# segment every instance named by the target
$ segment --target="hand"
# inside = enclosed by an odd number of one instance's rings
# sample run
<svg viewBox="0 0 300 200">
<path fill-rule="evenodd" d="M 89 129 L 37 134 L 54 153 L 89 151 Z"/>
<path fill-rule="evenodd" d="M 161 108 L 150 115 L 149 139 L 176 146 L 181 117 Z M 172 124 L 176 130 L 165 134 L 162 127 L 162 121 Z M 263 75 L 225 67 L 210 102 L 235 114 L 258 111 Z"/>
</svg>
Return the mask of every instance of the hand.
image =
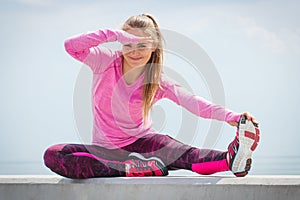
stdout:
<svg viewBox="0 0 300 200">
<path fill-rule="evenodd" d="M 242 115 L 242 116 L 246 116 L 248 120 L 252 121 L 254 124 L 258 126 L 259 122 L 253 117 L 255 116 L 252 116 L 249 112 L 244 112 Z M 238 127 L 236 126 L 238 126 L 238 122 L 232 122 L 234 121 L 231 122 L 227 122 L 232 126 Z"/>
<path fill-rule="evenodd" d="M 149 36 L 147 37 L 137 37 L 140 39 L 139 42 L 139 43 L 143 43 L 147 44 L 151 43 L 150 44 L 154 42 L 153 38 Z"/>
<path fill-rule="evenodd" d="M 118 40 L 121 44 L 136 43 L 134 44 L 139 43 L 152 43 L 153 41 L 154 40 L 150 37 L 142 37 L 136 36 L 125 31 L 121 30 L 119 30 L 118 33 L 119 33 L 118 36 Z"/>
</svg>

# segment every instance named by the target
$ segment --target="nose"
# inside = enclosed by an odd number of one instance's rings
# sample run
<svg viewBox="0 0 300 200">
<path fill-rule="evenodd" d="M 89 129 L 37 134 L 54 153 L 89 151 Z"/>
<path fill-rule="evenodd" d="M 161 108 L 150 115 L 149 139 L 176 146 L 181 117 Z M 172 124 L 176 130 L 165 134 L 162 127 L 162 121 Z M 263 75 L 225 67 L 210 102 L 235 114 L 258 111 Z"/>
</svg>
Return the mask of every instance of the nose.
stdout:
<svg viewBox="0 0 300 200">
<path fill-rule="evenodd" d="M 134 49 L 130 51 L 129 54 L 133 56 L 135 56 L 139 54 L 139 51 L 136 49 Z"/>
</svg>

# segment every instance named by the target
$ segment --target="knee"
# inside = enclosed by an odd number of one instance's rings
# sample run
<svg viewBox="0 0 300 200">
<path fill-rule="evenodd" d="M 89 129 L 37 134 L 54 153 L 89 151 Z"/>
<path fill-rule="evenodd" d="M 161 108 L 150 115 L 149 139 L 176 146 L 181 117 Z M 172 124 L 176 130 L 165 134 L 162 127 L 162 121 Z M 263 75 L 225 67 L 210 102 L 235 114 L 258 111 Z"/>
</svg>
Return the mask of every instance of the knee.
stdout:
<svg viewBox="0 0 300 200">
<path fill-rule="evenodd" d="M 63 148 L 63 145 L 52 145 L 54 146 L 50 146 L 44 153 L 44 156 L 43 157 L 45 166 L 46 166 L 51 169 L 56 165 L 57 165 L 57 162 L 60 156 L 62 148 Z"/>
</svg>

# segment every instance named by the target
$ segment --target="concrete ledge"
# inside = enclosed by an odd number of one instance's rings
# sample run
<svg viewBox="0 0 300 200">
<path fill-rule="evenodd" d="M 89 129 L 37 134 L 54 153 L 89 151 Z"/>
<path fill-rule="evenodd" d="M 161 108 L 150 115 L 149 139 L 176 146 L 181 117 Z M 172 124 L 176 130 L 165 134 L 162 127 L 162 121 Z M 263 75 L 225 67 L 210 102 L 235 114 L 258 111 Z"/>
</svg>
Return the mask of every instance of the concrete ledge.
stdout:
<svg viewBox="0 0 300 200">
<path fill-rule="evenodd" d="M 212 199 L 226 199 L 230 200 L 241 199 L 245 200 L 252 199 L 277 200 L 286 199 L 290 200 L 293 199 L 298 200 L 300 196 L 300 176 L 249 176 L 242 178 L 237 178 L 230 176 L 189 176 L 181 177 L 177 176 L 159 177 L 135 178 L 101 178 L 81 180 L 75 180 L 63 178 L 59 176 L 53 176 L 49 175 L 41 176 L 30 176 L 26 175 L 18 176 L 0 176 L 0 199 L 7 200 L 29 199 L 44 200 L 57 200 L 62 199 L 67 200 L 84 199 L 105 199 L 109 200 L 118 199 L 170 199 L 174 200 L 189 199 L 203 199 L 207 200 Z"/>
</svg>

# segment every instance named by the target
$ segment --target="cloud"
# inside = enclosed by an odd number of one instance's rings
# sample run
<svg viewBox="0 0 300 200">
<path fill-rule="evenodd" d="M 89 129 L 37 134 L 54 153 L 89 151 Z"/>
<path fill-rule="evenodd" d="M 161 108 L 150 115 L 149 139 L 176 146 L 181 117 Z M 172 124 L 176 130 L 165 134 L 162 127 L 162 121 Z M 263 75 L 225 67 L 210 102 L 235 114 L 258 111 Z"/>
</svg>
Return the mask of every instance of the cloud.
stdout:
<svg viewBox="0 0 300 200">
<path fill-rule="evenodd" d="M 281 32 L 282 37 L 284 37 L 289 49 L 295 53 L 300 54 L 300 28 L 294 30 L 288 29 L 283 29 Z"/>
<path fill-rule="evenodd" d="M 266 27 L 262 26 L 253 19 L 248 17 L 243 17 L 237 16 L 236 21 L 242 33 L 248 38 L 263 48 L 267 49 L 276 54 L 285 53 L 291 53 L 300 54 L 300 33 L 299 28 L 293 27 L 276 27 L 271 31 Z"/>
<path fill-rule="evenodd" d="M 238 34 L 247 41 L 259 48 L 269 51 L 271 53 L 276 54 L 291 53 L 300 54 L 300 28 L 294 25 L 280 26 L 270 26 L 270 24 L 266 23 L 267 20 L 262 17 L 253 16 L 249 15 L 244 15 L 238 12 L 234 13 L 222 8 L 215 7 L 209 8 L 206 8 L 207 13 L 201 15 L 195 12 L 191 12 L 194 19 L 198 19 L 192 22 L 188 22 L 182 23 L 183 30 L 187 30 L 195 34 L 200 33 L 198 34 L 205 33 L 203 34 L 212 33 L 221 30 L 222 32 L 227 34 L 227 36 L 232 37 Z"/>
<path fill-rule="evenodd" d="M 262 47 L 270 49 L 273 53 L 282 53 L 287 51 L 288 47 L 285 40 L 283 40 L 277 32 L 273 32 L 258 24 L 256 22 L 254 19 L 247 17 L 236 16 L 235 18 L 238 25 L 242 33 L 248 38 L 254 41 Z"/>
<path fill-rule="evenodd" d="M 173 11 L 174 13 L 178 13 L 178 16 L 186 16 L 174 20 L 174 16 L 167 13 L 164 14 L 164 23 L 172 27 L 176 27 L 183 32 L 196 37 L 209 35 L 213 35 L 218 33 L 225 34 L 228 39 L 233 39 L 238 35 L 245 43 L 249 43 L 255 45 L 255 48 L 267 51 L 272 54 L 288 54 L 290 53 L 298 55 L 300 54 L 300 37 L 299 24 L 295 16 L 299 16 L 292 7 L 297 5 L 287 5 L 282 3 L 262 2 L 258 1 L 250 4 L 234 2 L 223 4 L 197 4 L 192 7 L 188 6 Z"/>
</svg>

